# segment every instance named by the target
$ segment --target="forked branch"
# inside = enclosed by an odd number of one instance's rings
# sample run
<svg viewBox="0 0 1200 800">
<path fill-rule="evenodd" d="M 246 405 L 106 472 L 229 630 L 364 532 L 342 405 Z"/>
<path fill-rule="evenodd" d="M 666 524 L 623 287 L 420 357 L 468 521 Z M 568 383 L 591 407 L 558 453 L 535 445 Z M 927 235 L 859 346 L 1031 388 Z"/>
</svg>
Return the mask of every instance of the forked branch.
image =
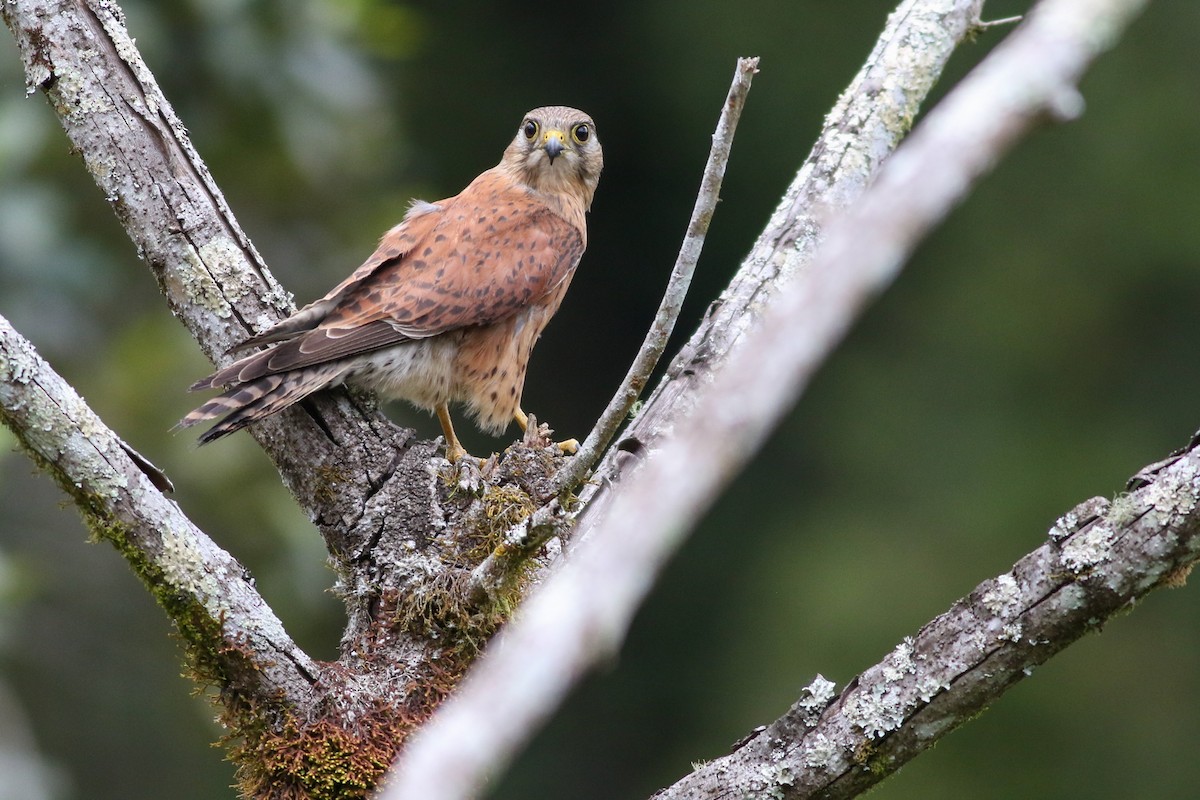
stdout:
<svg viewBox="0 0 1200 800">
<path fill-rule="evenodd" d="M 423 797 L 427 800 L 458 800 L 472 796 L 484 777 L 504 762 L 591 664 L 617 647 L 634 613 L 667 560 L 715 496 L 753 454 L 869 300 L 889 285 L 918 241 L 960 201 L 968 189 L 1040 118 L 1078 108 L 1076 84 L 1087 65 L 1112 43 L 1142 3 L 1135 0 L 1043 0 L 1027 22 L 1005 41 L 948 96 L 881 170 L 878 179 L 849 211 L 831 222 L 809 273 L 779 293 L 706 389 L 701 389 L 693 409 L 605 510 L 590 538 L 577 547 L 573 558 L 527 602 L 523 612 L 450 700 L 410 744 L 396 766 L 396 780 L 383 798 Z M 777 785 L 780 797 L 799 797 L 790 774 Z M 847 714 L 842 722 L 851 727 L 875 718 Z M 705 797 L 729 797 L 726 782 Z M 926 736 L 926 747 L 944 731 Z M 837 752 L 852 763 L 852 753 Z"/>
</svg>

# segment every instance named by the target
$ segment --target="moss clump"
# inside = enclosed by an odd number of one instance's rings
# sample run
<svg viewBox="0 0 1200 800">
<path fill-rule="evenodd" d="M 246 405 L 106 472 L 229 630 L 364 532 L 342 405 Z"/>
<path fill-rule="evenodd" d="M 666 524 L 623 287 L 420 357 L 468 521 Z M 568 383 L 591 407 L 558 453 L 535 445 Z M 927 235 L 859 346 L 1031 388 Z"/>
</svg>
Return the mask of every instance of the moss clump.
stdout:
<svg viewBox="0 0 1200 800">
<path fill-rule="evenodd" d="M 315 471 L 317 479 L 314 483 L 314 496 L 317 501 L 324 505 L 332 504 L 337 498 L 341 491 L 341 487 L 350 482 L 351 477 L 344 468 L 338 466 L 322 465 L 317 467 Z"/>
<path fill-rule="evenodd" d="M 252 717 L 261 721 L 236 734 L 239 741 L 230 748 L 229 757 L 240 765 L 237 774 L 238 786 L 244 796 L 264 800 L 362 800 L 374 789 L 390 764 L 400 743 L 411 727 L 399 714 L 380 704 L 353 714 L 353 722 L 331 716 L 301 722 L 294 717 L 285 715 L 275 725 L 267 726 L 260 722 L 271 714 L 255 713 Z"/>
<path fill-rule="evenodd" d="M 475 658 L 507 618 L 507 614 L 489 603 L 476 603 L 469 596 L 470 571 L 464 569 L 449 568 L 427 582 L 417 591 L 403 598 L 389 597 L 395 604 L 391 617 L 399 629 L 432 642 L 442 648 L 447 663 L 454 664 L 462 661 L 462 670 Z"/>
<path fill-rule="evenodd" d="M 490 486 L 486 488 L 481 499 L 478 512 L 469 519 L 461 532 L 456 536 L 455 547 L 466 565 L 474 567 L 495 550 L 503 545 L 504 537 L 509 530 L 527 518 L 536 510 L 534 501 L 526 491 L 514 485 L 508 484 L 499 486 Z"/>
</svg>

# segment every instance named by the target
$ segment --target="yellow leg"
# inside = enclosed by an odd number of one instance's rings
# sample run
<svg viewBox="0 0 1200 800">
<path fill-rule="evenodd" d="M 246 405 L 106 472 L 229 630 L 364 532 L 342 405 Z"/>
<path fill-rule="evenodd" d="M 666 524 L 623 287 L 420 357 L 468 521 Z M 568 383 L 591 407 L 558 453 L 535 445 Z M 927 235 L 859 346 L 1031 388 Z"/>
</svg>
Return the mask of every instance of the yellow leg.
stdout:
<svg viewBox="0 0 1200 800">
<path fill-rule="evenodd" d="M 436 413 L 442 428 L 446 442 L 446 458 L 451 464 L 455 463 L 466 454 L 454 431 L 447 404 L 443 403 L 436 407 Z"/>
<path fill-rule="evenodd" d="M 523 432 L 527 430 L 528 418 L 526 414 L 518 407 L 515 412 L 514 417 L 517 423 Z"/>
</svg>

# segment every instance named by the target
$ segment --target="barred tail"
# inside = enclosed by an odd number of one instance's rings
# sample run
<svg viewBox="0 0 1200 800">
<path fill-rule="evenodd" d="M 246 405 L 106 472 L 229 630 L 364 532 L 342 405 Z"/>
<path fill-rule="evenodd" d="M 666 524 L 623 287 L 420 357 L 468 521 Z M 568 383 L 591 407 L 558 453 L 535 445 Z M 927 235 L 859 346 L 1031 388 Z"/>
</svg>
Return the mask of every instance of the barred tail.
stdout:
<svg viewBox="0 0 1200 800">
<path fill-rule="evenodd" d="M 336 382 L 345 370 L 345 365 L 326 364 L 291 372 L 266 375 L 233 387 L 221 395 L 210 400 L 188 414 L 177 424 L 177 428 L 191 427 L 202 422 L 220 417 L 225 417 L 199 437 L 199 444 L 203 445 L 241 429 L 251 423 L 279 412 L 293 405 L 309 395 Z"/>
</svg>

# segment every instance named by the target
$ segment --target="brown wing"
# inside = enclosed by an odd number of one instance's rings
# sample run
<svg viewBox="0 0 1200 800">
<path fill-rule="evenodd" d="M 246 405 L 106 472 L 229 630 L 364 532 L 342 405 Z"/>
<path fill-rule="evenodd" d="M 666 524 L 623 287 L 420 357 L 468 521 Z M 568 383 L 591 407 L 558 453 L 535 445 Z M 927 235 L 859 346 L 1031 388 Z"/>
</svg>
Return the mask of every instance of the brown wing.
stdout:
<svg viewBox="0 0 1200 800">
<path fill-rule="evenodd" d="M 280 341 L 317 327 L 350 291 L 382 267 L 402 260 L 419 242 L 427 237 L 431 228 L 437 223 L 442 206 L 415 200 L 405 218 L 383 236 L 374 253 L 349 276 L 319 300 L 311 303 L 277 324 L 237 345 L 234 350 Z"/>
<path fill-rule="evenodd" d="M 571 275 L 585 247 L 582 232 L 540 202 L 529 191 L 514 186 L 506 177 L 490 172 L 482 175 L 457 197 L 439 204 L 438 211 L 429 213 L 433 223 L 404 255 L 379 266 L 369 277 L 348 288 L 319 326 L 328 337 L 334 338 L 381 319 L 409 338 L 423 338 L 463 327 L 489 324 L 540 301 Z"/>
<path fill-rule="evenodd" d="M 385 235 L 372 257 L 322 299 L 246 343 L 260 344 L 287 339 L 272 349 L 246 357 L 194 385 L 193 389 L 223 386 L 356 355 L 408 340 L 427 337 L 468 326 L 487 325 L 535 304 L 570 277 L 584 249 L 583 232 L 542 205 L 528 191 L 513 186 L 507 177 L 489 170 L 458 195 L 440 203 L 419 205 L 404 222 Z"/>
</svg>

